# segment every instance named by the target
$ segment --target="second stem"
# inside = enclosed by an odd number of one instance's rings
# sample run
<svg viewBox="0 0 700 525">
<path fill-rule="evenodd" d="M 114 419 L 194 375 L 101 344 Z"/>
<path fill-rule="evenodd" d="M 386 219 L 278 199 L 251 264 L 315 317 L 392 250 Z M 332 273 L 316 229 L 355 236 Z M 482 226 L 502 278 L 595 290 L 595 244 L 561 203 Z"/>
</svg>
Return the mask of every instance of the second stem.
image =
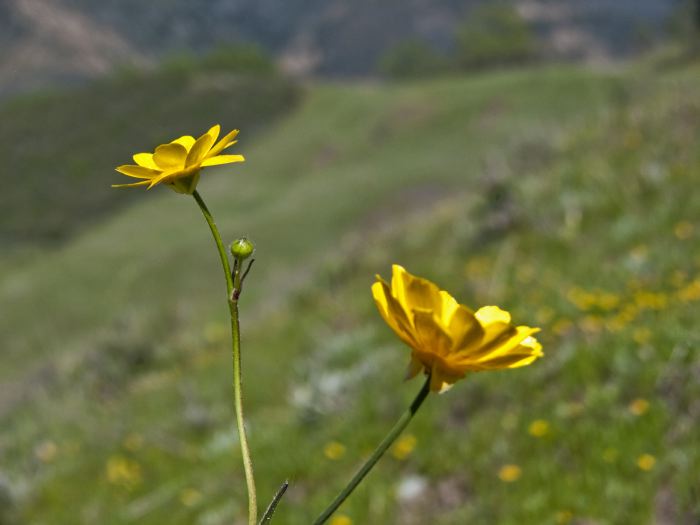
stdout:
<svg viewBox="0 0 700 525">
<path fill-rule="evenodd" d="M 231 321 L 232 341 L 234 407 L 248 493 L 249 511 L 248 525 L 257 525 L 257 499 L 252 462 L 244 422 L 242 392 L 241 356 L 238 296 L 233 291 L 240 291 L 241 283 L 240 264 L 236 264 L 232 275 L 227 254 L 218 229 L 210 212 L 198 192 L 194 191 L 193 196 L 209 226 L 217 248 L 225 275 Z"/>
</svg>

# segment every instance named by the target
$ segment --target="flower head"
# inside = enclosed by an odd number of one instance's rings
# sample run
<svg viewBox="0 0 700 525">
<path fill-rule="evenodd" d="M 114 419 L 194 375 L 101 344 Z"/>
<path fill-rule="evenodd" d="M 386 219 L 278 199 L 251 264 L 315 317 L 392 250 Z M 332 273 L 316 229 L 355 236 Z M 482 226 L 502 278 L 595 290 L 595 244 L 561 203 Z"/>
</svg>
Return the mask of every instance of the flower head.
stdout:
<svg viewBox="0 0 700 525">
<path fill-rule="evenodd" d="M 408 379 L 423 371 L 431 376 L 430 390 L 443 392 L 468 372 L 526 366 L 542 355 L 541 346 L 532 335 L 540 329 L 526 326 L 513 326 L 509 313 L 495 306 L 485 306 L 475 312 L 458 302 L 445 291 L 439 289 L 434 283 L 412 275 L 399 265 L 393 265 L 392 279 L 390 285 L 379 276 L 372 287 L 372 292 L 380 314 L 400 339 L 412 349 Z"/>
<path fill-rule="evenodd" d="M 176 192 L 188 194 L 193 193 L 198 182 L 201 169 L 205 167 L 245 161 L 244 157 L 240 155 L 221 155 L 222 151 L 236 143 L 235 139 L 239 131 L 234 129 L 217 142 L 220 132 L 220 127 L 218 123 L 197 139 L 188 135 L 178 138 L 167 144 L 159 145 L 153 153 L 138 153 L 133 156 L 136 165 L 124 165 L 117 167 L 116 171 L 141 181 L 133 183 L 113 185 L 113 187 L 130 187 L 145 186 L 149 189 L 161 183 L 170 185 Z"/>
</svg>

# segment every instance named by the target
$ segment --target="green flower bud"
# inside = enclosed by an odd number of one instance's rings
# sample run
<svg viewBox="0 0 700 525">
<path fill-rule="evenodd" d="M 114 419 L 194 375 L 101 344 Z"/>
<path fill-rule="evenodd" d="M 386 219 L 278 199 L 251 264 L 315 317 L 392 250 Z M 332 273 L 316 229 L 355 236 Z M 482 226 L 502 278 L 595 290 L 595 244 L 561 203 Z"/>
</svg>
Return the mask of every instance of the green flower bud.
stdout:
<svg viewBox="0 0 700 525">
<path fill-rule="evenodd" d="M 230 250 L 233 257 L 242 261 L 246 259 L 252 255 L 254 251 L 255 247 L 253 243 L 245 237 L 243 237 L 232 242 L 230 246 Z"/>
</svg>

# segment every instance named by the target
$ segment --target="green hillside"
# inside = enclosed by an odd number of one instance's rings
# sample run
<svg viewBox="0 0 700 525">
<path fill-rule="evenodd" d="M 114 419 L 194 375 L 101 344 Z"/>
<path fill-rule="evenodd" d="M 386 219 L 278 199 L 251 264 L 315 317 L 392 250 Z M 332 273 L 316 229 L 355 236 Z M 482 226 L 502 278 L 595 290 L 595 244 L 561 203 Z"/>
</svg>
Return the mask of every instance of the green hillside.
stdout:
<svg viewBox="0 0 700 525">
<path fill-rule="evenodd" d="M 546 358 L 523 370 L 472 375 L 445 395 L 430 398 L 409 429 L 411 438 L 385 458 L 341 511 L 356 523 L 438 524 L 695 523 L 700 515 L 696 473 L 700 468 L 697 305 L 700 300 L 699 196 L 696 191 L 700 169 L 698 70 L 601 74 L 576 69 L 548 68 L 400 85 L 310 85 L 299 108 L 253 140 L 243 130 L 237 151 L 246 155 L 246 164 L 204 173 L 199 188 L 226 237 L 248 235 L 257 243 L 257 260 L 243 297 L 245 394 L 260 496 L 265 501 L 285 477 L 292 483 L 274 522 L 305 525 L 324 507 L 417 391 L 419 383 L 401 383 L 408 353 L 377 316 L 368 290 L 375 273 L 388 275 L 392 261 L 435 281 L 469 305 L 500 304 L 523 323 L 541 326 Z M 0 260 L 0 332 L 3 342 L 0 409 L 0 496 L 10 500 L 0 524 L 223 524 L 240 520 L 245 510 L 245 488 L 234 437 L 223 277 L 204 222 L 191 199 L 157 187 L 127 208 L 87 227 L 64 245 Z M 122 145 L 124 159 L 134 150 L 127 125 L 114 133 L 110 149 Z M 117 173 L 95 174 L 104 186 L 119 180 Z M 221 119 L 225 129 L 240 126 Z"/>
</svg>

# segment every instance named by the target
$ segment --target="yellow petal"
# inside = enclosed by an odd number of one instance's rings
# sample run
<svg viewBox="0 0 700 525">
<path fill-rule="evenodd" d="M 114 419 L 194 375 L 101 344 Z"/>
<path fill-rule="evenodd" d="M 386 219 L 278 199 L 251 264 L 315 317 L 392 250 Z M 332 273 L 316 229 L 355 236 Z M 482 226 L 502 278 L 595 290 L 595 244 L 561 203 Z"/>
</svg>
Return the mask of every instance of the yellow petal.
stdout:
<svg viewBox="0 0 700 525">
<path fill-rule="evenodd" d="M 410 311 L 414 309 L 432 310 L 439 319 L 442 314 L 442 299 L 439 288 L 433 283 L 425 279 L 412 275 L 399 265 L 392 265 L 392 279 L 391 284 L 392 294 L 406 311 Z"/>
<path fill-rule="evenodd" d="M 161 173 L 160 170 L 156 170 L 148 168 L 142 166 L 130 165 L 123 165 L 116 168 L 116 171 L 130 177 L 142 179 L 151 179 Z"/>
<path fill-rule="evenodd" d="M 164 172 L 156 178 L 152 179 L 148 189 L 150 189 L 155 186 L 162 183 L 166 183 L 170 182 L 176 178 L 188 175 L 185 170 L 171 170 Z"/>
<path fill-rule="evenodd" d="M 140 166 L 153 169 L 158 169 L 158 167 L 153 160 L 153 153 L 138 153 L 133 156 L 134 161 Z"/>
<path fill-rule="evenodd" d="M 509 355 L 524 354 L 529 355 L 538 352 L 541 348 L 534 338 L 530 337 L 540 329 L 525 326 L 521 326 L 517 328 L 513 327 L 502 335 L 480 348 L 470 356 L 470 360 L 474 363 L 480 365 L 485 365 L 490 363 L 499 362 L 501 358 Z M 534 341 L 534 343 L 529 343 L 529 341 Z"/>
<path fill-rule="evenodd" d="M 441 290 L 440 289 L 439 294 L 441 302 L 441 309 L 440 313 L 443 326 L 449 326 L 451 322 L 452 317 L 457 310 L 460 305 L 448 292 Z"/>
<path fill-rule="evenodd" d="M 208 157 L 212 157 L 217 155 L 227 148 L 236 143 L 235 138 L 239 134 L 239 130 L 233 130 L 227 134 L 213 146 L 208 154 Z"/>
<path fill-rule="evenodd" d="M 428 310 L 424 310 L 414 309 L 413 313 L 414 321 L 415 333 L 419 348 L 422 352 L 426 352 L 445 357 L 449 355 L 452 345 L 452 339 L 445 331 L 432 311 Z"/>
<path fill-rule="evenodd" d="M 416 340 L 412 333 L 412 326 L 405 312 L 391 295 L 388 285 L 382 281 L 377 281 L 372 286 L 372 294 L 378 309 L 385 321 L 401 340 L 413 348 L 417 346 Z"/>
<path fill-rule="evenodd" d="M 198 164 L 205 159 L 215 141 L 218 134 L 219 125 L 217 125 L 210 129 L 209 131 L 198 138 L 188 153 L 185 166 L 190 167 Z"/>
<path fill-rule="evenodd" d="M 458 305 L 458 307 L 453 314 L 448 327 L 449 332 L 453 340 L 454 345 L 452 351 L 456 353 L 473 351 L 483 340 L 485 333 L 481 325 L 472 311 L 468 308 L 462 305 Z"/>
<path fill-rule="evenodd" d="M 166 170 L 184 167 L 187 151 L 183 145 L 176 143 L 168 143 L 170 144 L 161 145 L 157 147 L 153 156 L 153 160 L 161 169 Z"/>
<path fill-rule="evenodd" d="M 176 143 L 182 145 L 186 150 L 188 152 L 190 151 L 195 142 L 195 141 L 194 137 L 187 135 L 178 138 L 172 141 L 171 143 Z"/>
<path fill-rule="evenodd" d="M 525 353 L 511 353 L 495 359 L 487 361 L 476 366 L 478 366 L 480 370 L 490 370 L 506 368 L 516 368 L 528 365 L 541 356 Z"/>
<path fill-rule="evenodd" d="M 217 124 L 213 126 L 207 131 L 207 133 L 212 139 L 212 144 L 215 143 L 220 134 L 221 126 Z"/>
<path fill-rule="evenodd" d="M 137 183 L 119 184 L 115 184 L 111 185 L 111 187 L 116 188 L 131 187 L 144 186 L 150 184 L 150 181 L 146 180 L 145 181 L 135 182 Z"/>
<path fill-rule="evenodd" d="M 214 157 L 205 158 L 205 160 L 201 162 L 201 166 L 203 167 L 219 165 L 231 163 L 242 162 L 246 159 L 241 155 L 219 155 Z"/>
<path fill-rule="evenodd" d="M 511 323 L 511 317 L 509 313 L 496 306 L 486 306 L 479 309 L 475 314 L 480 323 L 485 327 L 491 324 L 498 323 Z"/>
</svg>

